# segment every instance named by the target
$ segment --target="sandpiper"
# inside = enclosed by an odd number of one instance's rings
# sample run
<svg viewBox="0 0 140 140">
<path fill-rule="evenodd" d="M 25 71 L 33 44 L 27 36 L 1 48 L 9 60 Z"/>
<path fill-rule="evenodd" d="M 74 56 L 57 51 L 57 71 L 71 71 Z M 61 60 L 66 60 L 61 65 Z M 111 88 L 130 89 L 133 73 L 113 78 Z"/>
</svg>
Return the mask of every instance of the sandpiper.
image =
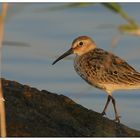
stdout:
<svg viewBox="0 0 140 140">
<path fill-rule="evenodd" d="M 96 48 L 96 44 L 95 43 L 90 37 L 86 36 L 81 36 L 74 39 L 74 40 L 70 49 L 53 62 L 54 65 L 57 61 L 58 61 L 71 54 L 76 54 L 76 56 L 74 60 L 74 67 L 77 73 L 87 82 L 91 85 L 95 87 L 103 90 L 107 93 L 108 97 L 102 113 L 102 115 L 106 115 L 106 111 L 109 104 L 110 100 L 112 100 L 112 102 L 115 114 L 115 119 L 113 119 L 117 122 L 120 122 L 120 117 L 117 110 L 115 98 L 112 95 L 113 91 L 119 90 L 138 89 L 140 88 L 140 73 L 138 72 L 131 66 L 125 61 L 119 57 L 111 53 L 99 48 Z"/>
</svg>

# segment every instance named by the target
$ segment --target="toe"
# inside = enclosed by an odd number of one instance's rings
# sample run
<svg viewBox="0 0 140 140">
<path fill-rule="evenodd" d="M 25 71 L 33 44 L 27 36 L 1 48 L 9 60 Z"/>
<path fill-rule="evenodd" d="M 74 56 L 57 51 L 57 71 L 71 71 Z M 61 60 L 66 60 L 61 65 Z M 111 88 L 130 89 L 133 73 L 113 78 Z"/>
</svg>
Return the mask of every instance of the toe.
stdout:
<svg viewBox="0 0 140 140">
<path fill-rule="evenodd" d="M 115 122 L 120 123 L 120 120 L 121 116 L 116 116 L 114 120 Z"/>
<path fill-rule="evenodd" d="M 103 116 L 107 114 L 103 111 L 101 114 Z"/>
</svg>

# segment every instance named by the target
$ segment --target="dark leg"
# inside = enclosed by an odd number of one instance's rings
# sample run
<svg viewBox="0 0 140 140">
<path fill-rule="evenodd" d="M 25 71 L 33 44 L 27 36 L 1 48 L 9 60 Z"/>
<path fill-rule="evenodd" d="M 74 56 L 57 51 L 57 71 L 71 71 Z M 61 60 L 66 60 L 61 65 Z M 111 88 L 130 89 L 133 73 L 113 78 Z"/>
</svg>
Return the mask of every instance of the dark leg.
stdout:
<svg viewBox="0 0 140 140">
<path fill-rule="evenodd" d="M 100 114 L 105 115 L 106 115 L 106 111 L 110 101 L 111 97 L 112 96 L 108 95 L 107 101 L 104 108 L 102 113 Z"/>
<path fill-rule="evenodd" d="M 116 120 L 119 124 L 120 122 L 120 118 L 119 120 L 120 116 L 118 114 L 116 106 L 116 102 L 114 98 L 111 96 L 110 96 L 112 100 L 113 108 L 114 106 L 115 116 L 115 122 Z"/>
</svg>

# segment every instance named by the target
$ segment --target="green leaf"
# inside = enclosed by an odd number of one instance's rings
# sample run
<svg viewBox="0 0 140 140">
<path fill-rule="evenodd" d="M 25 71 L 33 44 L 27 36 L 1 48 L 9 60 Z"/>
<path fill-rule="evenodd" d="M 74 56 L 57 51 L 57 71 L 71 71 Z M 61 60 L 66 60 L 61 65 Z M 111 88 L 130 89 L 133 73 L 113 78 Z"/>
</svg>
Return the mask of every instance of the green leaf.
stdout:
<svg viewBox="0 0 140 140">
<path fill-rule="evenodd" d="M 78 8 L 90 6 L 92 4 L 92 5 L 95 3 L 70 3 L 68 4 L 63 4 L 58 6 L 54 6 L 49 8 L 43 8 L 39 10 L 36 11 L 40 12 L 49 11 L 53 11 L 62 10 L 70 8 Z"/>
<path fill-rule="evenodd" d="M 137 23 L 125 13 L 119 4 L 115 3 L 102 3 L 102 5 L 114 12 L 120 15 L 120 16 L 126 20 L 127 20 L 128 23 L 134 25 L 132 26 L 138 27 Z"/>
<path fill-rule="evenodd" d="M 120 5 L 116 3 L 103 3 L 101 4 L 110 10 L 117 13 L 121 13 L 122 11 L 122 9 Z"/>
<path fill-rule="evenodd" d="M 133 35 L 140 36 L 140 28 L 138 25 L 137 27 L 130 24 L 122 24 L 124 25 L 120 25 L 118 28 L 121 33 L 125 33 Z"/>
<path fill-rule="evenodd" d="M 137 23 L 130 17 L 125 12 L 122 8 L 120 4 L 116 3 L 99 3 L 101 4 L 106 8 L 115 13 L 119 15 L 128 22 L 129 25 L 121 26 L 120 25 L 119 30 L 124 31 L 126 31 L 126 27 L 127 29 L 127 30 L 131 28 L 132 29 L 138 29 L 139 27 Z M 43 11 L 43 12 L 47 10 L 47 11 L 51 11 L 60 10 L 71 8 L 81 8 L 81 7 L 83 8 L 89 6 L 93 6 L 98 3 L 67 3 L 69 4 L 64 4 L 62 5 L 49 8 L 42 9 L 41 11 Z"/>
</svg>

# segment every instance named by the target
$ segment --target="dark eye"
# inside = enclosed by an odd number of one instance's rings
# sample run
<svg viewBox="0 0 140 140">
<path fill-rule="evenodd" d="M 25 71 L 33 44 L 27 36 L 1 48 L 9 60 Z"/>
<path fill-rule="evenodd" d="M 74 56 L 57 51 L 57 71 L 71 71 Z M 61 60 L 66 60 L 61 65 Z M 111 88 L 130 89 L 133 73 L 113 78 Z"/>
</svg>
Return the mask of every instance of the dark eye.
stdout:
<svg viewBox="0 0 140 140">
<path fill-rule="evenodd" d="M 83 44 L 83 42 L 80 42 L 79 45 L 82 46 Z"/>
</svg>

